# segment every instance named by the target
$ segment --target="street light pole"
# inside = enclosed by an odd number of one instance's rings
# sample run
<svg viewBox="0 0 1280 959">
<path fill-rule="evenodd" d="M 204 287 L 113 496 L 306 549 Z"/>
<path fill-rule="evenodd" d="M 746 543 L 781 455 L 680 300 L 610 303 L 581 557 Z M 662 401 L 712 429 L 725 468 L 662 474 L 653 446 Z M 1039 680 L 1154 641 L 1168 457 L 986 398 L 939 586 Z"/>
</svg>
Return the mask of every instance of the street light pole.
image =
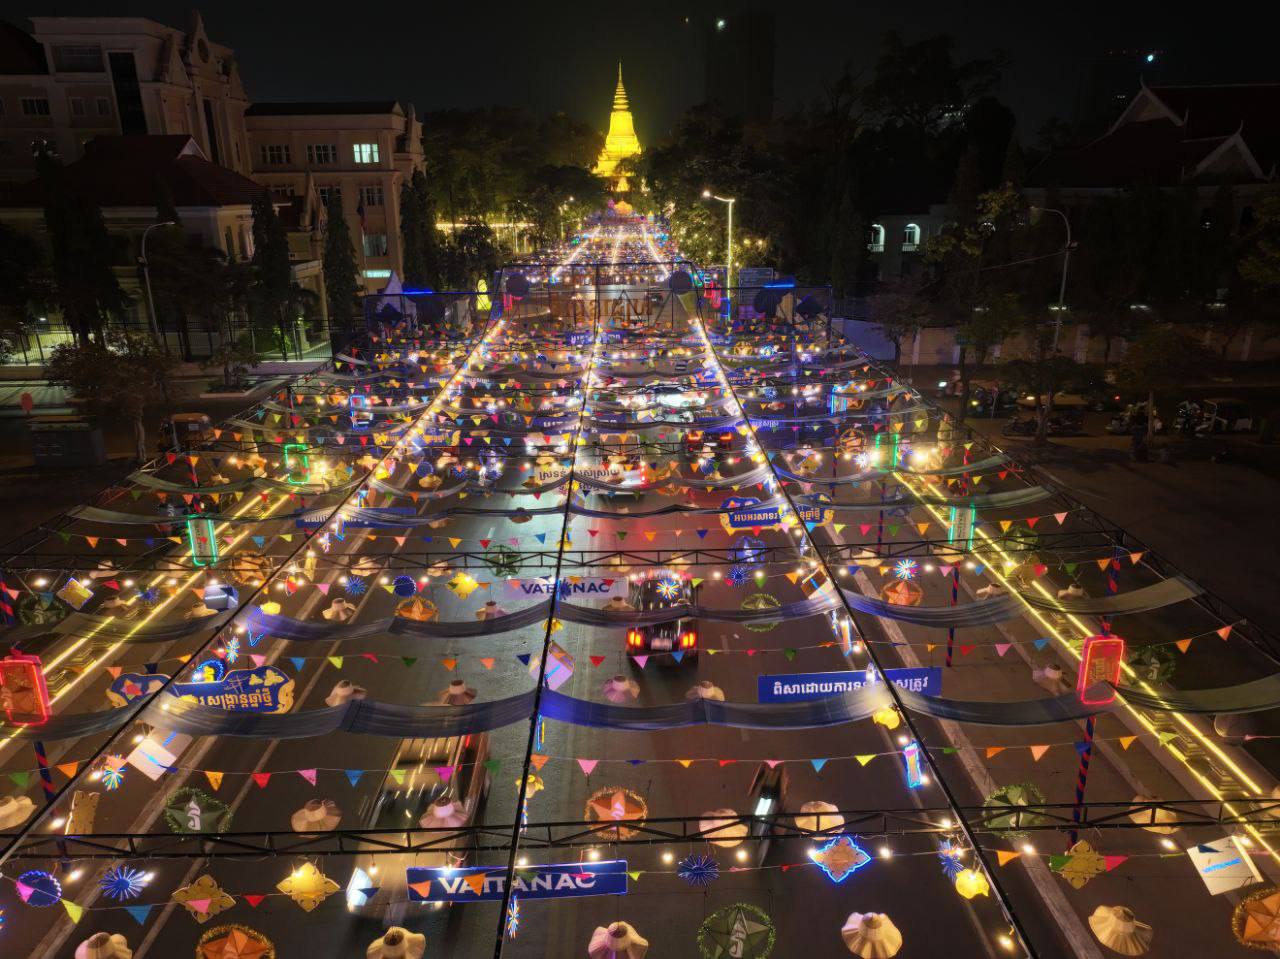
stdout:
<svg viewBox="0 0 1280 959">
<path fill-rule="evenodd" d="M 167 344 L 161 340 L 149 276 L 149 267 L 146 252 L 147 237 L 152 230 L 161 227 L 178 225 L 173 221 L 164 221 L 148 225 L 144 230 L 141 242 L 141 254 L 139 260 L 143 268 L 144 283 L 147 296 L 150 324 L 154 339 L 164 345 L 167 352 Z"/>
<path fill-rule="evenodd" d="M 728 208 L 727 227 L 726 280 L 726 292 L 732 290 L 733 286 L 733 219 L 735 198 L 725 198 L 714 194 L 709 190 L 704 190 L 703 197 L 707 199 L 712 199 L 726 204 Z"/>
<path fill-rule="evenodd" d="M 1065 310 L 1065 293 L 1067 281 L 1070 254 L 1073 244 L 1072 239 L 1071 226 L 1068 218 L 1064 212 L 1057 209 L 1032 206 L 1032 213 L 1041 213 L 1045 212 L 1054 213 L 1062 219 L 1066 232 L 1066 241 L 1063 251 L 1063 261 L 1058 300 L 1056 307 L 1056 316 L 1053 346 L 1056 353 L 1062 322 L 1062 316 Z"/>
</svg>

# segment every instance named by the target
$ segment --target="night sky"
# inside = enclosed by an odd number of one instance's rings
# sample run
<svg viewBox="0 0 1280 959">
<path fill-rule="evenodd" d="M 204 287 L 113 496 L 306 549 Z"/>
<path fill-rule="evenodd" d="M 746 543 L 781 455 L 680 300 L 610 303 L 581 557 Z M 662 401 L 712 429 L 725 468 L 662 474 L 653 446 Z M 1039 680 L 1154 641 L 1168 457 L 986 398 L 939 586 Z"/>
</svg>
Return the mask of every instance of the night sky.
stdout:
<svg viewBox="0 0 1280 959">
<path fill-rule="evenodd" d="M 703 99 L 705 24 L 747 9 L 779 9 L 776 82 L 779 111 L 817 96 L 822 78 L 834 74 L 846 58 L 869 71 L 885 31 L 897 30 L 909 41 L 937 33 L 953 34 L 961 55 L 980 56 L 1001 48 L 1013 61 L 998 95 L 1019 115 L 1019 135 L 1028 144 L 1048 117 L 1071 118 L 1083 89 L 1105 49 L 1129 50 L 1116 67 L 1156 82 L 1280 79 L 1260 23 L 1235 0 L 1221 0 L 1210 8 L 1197 5 L 1195 16 L 1181 16 L 1177 5 L 1115 2 L 902 2 L 686 2 L 601 0 L 596 4 L 534 0 L 518 5 L 470 0 L 356 3 L 217 0 L 202 9 L 210 38 L 235 49 L 250 97 L 263 100 L 396 98 L 413 102 L 419 111 L 497 103 L 522 106 L 539 115 L 558 110 L 605 127 L 617 63 L 621 59 L 639 134 L 646 145 L 662 134 L 684 108 Z M 189 23 L 191 4 L 158 1 L 134 3 L 0 0 L 0 16 L 21 23 L 30 15 L 97 15 L 146 16 L 181 27 Z M 1158 51 L 1155 64 L 1144 64 L 1146 51 Z"/>
</svg>

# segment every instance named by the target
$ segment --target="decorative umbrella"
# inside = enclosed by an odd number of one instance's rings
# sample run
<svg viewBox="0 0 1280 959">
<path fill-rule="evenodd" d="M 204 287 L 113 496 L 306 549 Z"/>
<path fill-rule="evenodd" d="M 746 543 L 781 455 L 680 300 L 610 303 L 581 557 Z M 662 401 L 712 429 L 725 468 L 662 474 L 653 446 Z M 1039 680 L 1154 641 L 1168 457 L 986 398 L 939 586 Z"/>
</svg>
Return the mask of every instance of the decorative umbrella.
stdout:
<svg viewBox="0 0 1280 959">
<path fill-rule="evenodd" d="M 621 703 L 638 698 L 639 692 L 639 686 L 636 681 L 622 675 L 615 675 L 604 683 L 604 695 L 607 700 L 613 703 Z"/>
<path fill-rule="evenodd" d="M 685 695 L 686 700 L 693 701 L 704 699 L 718 701 L 725 701 L 724 691 L 709 680 L 702 680 L 690 688 Z"/>
<path fill-rule="evenodd" d="M 475 688 L 467 686 L 463 680 L 453 680 L 446 689 L 440 692 L 435 704 L 451 706 L 468 705 L 476 699 L 478 694 Z"/>
<path fill-rule="evenodd" d="M 357 612 L 357 607 L 353 604 L 340 597 L 333 600 L 329 607 L 322 612 L 323 618 L 329 621 L 336 621 L 340 623 L 348 622 Z"/>
<path fill-rule="evenodd" d="M 1175 814 L 1167 809 L 1155 808 L 1129 814 L 1129 818 L 1134 822 L 1142 825 L 1145 830 L 1161 835 L 1168 835 L 1177 831 L 1177 826 L 1163 825 L 1176 819 Z M 1134 797 L 1133 803 L 1138 804 L 1160 802 L 1156 797 L 1143 794 L 1139 794 Z"/>
<path fill-rule="evenodd" d="M 629 603 L 624 597 L 618 596 L 613 596 L 602 607 L 605 612 L 636 612 L 636 607 Z"/>
<path fill-rule="evenodd" d="M 838 807 L 828 802 L 818 800 L 804 803 L 800 808 L 800 815 L 796 815 L 795 822 L 797 828 L 811 832 L 832 831 L 839 830 L 844 824 L 844 818 L 838 814 Z"/>
<path fill-rule="evenodd" d="M 609 786 L 596 791 L 586 800 L 585 817 L 589 822 L 640 822 L 646 818 L 648 810 L 646 801 L 635 792 L 620 786 Z M 621 825 L 612 830 L 604 830 L 605 835 L 622 839 L 630 838 L 636 834 L 636 830 Z"/>
<path fill-rule="evenodd" d="M 509 615 L 508 611 L 501 607 L 495 601 L 491 600 L 475 613 L 477 620 L 484 621 Z"/>
<path fill-rule="evenodd" d="M 309 832 L 330 831 L 336 828 L 341 818 L 341 810 L 333 800 L 311 799 L 291 815 L 291 828 L 296 832 Z"/>
<path fill-rule="evenodd" d="M 394 925 L 380 938 L 371 943 L 366 952 L 367 959 L 421 959 L 425 951 L 425 936 Z"/>
<path fill-rule="evenodd" d="M 1137 921 L 1130 909 L 1123 906 L 1104 906 L 1098 906 L 1088 919 L 1089 926 L 1099 941 L 1112 950 L 1125 956 L 1137 956 L 1147 952 L 1153 938 L 1153 931 L 1150 925 Z"/>
<path fill-rule="evenodd" d="M 699 830 L 710 844 L 724 848 L 732 848 L 740 845 L 748 833 L 748 826 L 740 820 L 735 810 L 728 808 L 718 808 L 703 813 L 699 823 Z"/>
<path fill-rule="evenodd" d="M 326 704 L 331 707 L 341 705 L 353 699 L 362 700 L 367 697 L 367 689 L 356 685 L 347 680 L 340 680 L 333 688 L 325 700 Z"/>
<path fill-rule="evenodd" d="M 1033 681 L 1055 695 L 1065 692 L 1067 688 L 1062 667 L 1056 663 L 1050 663 L 1040 667 L 1033 667 L 1032 672 Z"/>
<path fill-rule="evenodd" d="M 464 804 L 446 796 L 436 799 L 429 807 L 419 821 L 420 826 L 425 829 L 436 828 L 455 828 L 465 826 L 468 821 L 468 811 Z"/>
<path fill-rule="evenodd" d="M 1233 934 L 1242 945 L 1262 950 L 1273 951 L 1280 948 L 1280 888 L 1273 886 L 1247 896 L 1236 906 L 1232 920 Z"/>
<path fill-rule="evenodd" d="M 771 919 L 761 908 L 745 903 L 737 903 L 717 910 L 704 920 L 698 931 L 697 942 L 702 959 L 764 959 L 772 953 L 776 938 L 775 927 Z"/>
<path fill-rule="evenodd" d="M 865 959 L 888 959 L 898 953 L 902 946 L 903 940 L 902 934 L 888 917 L 881 913 L 860 914 L 855 912 L 849 916 L 841 931 L 843 941 L 850 952 Z"/>
<path fill-rule="evenodd" d="M 197 945 L 196 956 L 200 959 L 275 959 L 276 955 L 273 943 L 259 932 L 248 927 L 237 924 L 231 924 L 212 928 L 202 935 Z"/>
<path fill-rule="evenodd" d="M 131 959 L 133 953 L 129 947 L 125 937 L 119 934 L 111 934 L 104 932 L 98 932 L 79 944 L 74 953 L 74 959 Z"/>
<path fill-rule="evenodd" d="M 197 601 L 184 612 L 183 617 L 186 620 L 200 619 L 216 615 L 217 611 L 207 606 L 201 601 Z"/>
<path fill-rule="evenodd" d="M 635 931 L 627 922 L 617 921 L 606 927 L 596 927 L 588 946 L 588 956 L 592 959 L 644 959 L 650 944 Z"/>
<path fill-rule="evenodd" d="M 377 574 L 381 567 L 377 560 L 370 555 L 366 554 L 359 557 L 351 570 L 351 575 L 364 578 Z"/>
</svg>

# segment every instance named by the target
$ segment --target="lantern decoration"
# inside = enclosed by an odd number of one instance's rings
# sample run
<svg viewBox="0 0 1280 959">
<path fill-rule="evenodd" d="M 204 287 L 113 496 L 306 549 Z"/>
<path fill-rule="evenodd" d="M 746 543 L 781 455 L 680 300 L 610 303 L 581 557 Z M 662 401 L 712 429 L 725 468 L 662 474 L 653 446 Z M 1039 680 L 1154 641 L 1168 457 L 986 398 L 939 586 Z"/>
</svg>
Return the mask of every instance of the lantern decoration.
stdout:
<svg viewBox="0 0 1280 959">
<path fill-rule="evenodd" d="M 204 874 L 188 885 L 175 890 L 170 897 L 172 901 L 184 907 L 197 922 L 203 924 L 212 917 L 234 906 L 236 900 L 225 892 L 211 875 Z"/>
<path fill-rule="evenodd" d="M 1177 827 L 1166 824 L 1176 820 L 1176 814 L 1166 808 L 1154 807 L 1148 810 L 1144 810 L 1128 814 L 1131 821 L 1140 824 L 1147 831 L 1160 835 L 1168 835 L 1177 832 Z M 1138 793 L 1134 798 L 1134 804 L 1159 803 L 1156 797 Z"/>
<path fill-rule="evenodd" d="M 875 723 L 881 725 L 890 730 L 895 729 L 901 724 L 901 717 L 896 708 L 892 706 L 887 706 L 873 713 L 872 718 Z"/>
<path fill-rule="evenodd" d="M 479 586 L 479 582 L 468 573 L 460 573 L 447 583 L 447 587 L 456 594 L 459 598 L 464 599 L 468 598 Z"/>
<path fill-rule="evenodd" d="M 27 905 L 39 908 L 51 907 L 62 900 L 62 887 L 58 880 L 48 872 L 41 870 L 30 870 L 19 875 L 16 881 L 16 890 L 19 896 Z"/>
<path fill-rule="evenodd" d="M 124 901 L 133 899 L 139 896 L 149 881 L 148 875 L 142 871 L 121 865 L 112 867 L 99 879 L 99 884 L 105 895 L 118 901 Z"/>
<path fill-rule="evenodd" d="M 699 831 L 708 842 L 712 845 L 724 848 L 732 848 L 741 844 L 748 834 L 748 827 L 732 808 L 718 808 L 703 813 L 699 823 Z"/>
<path fill-rule="evenodd" d="M 770 917 L 759 907 L 745 903 L 737 903 L 718 910 L 706 918 L 698 929 L 697 942 L 701 959 L 765 959 L 772 953 L 776 940 L 776 929 Z"/>
<path fill-rule="evenodd" d="M 1248 947 L 1272 952 L 1280 947 L 1280 888 L 1272 886 L 1246 896 L 1235 908 L 1232 919 L 1232 929 L 1237 941 Z"/>
<path fill-rule="evenodd" d="M 955 877 L 954 884 L 958 893 L 965 899 L 972 899 L 976 896 L 989 896 L 990 886 L 988 881 L 981 871 L 970 868 L 961 870 Z"/>
<path fill-rule="evenodd" d="M 586 802 L 585 817 L 589 822 L 614 822 L 618 823 L 643 821 L 647 816 L 648 811 L 647 804 L 641 796 L 625 787 L 609 786 L 598 790 L 591 795 Z M 602 830 L 600 834 L 619 839 L 627 839 L 635 835 L 635 830 L 619 824 L 613 829 Z"/>
<path fill-rule="evenodd" d="M 1085 640 L 1082 653 L 1082 659 L 1077 678 L 1077 693 L 1082 705 L 1103 706 L 1114 702 L 1116 695 L 1115 687 L 1119 682 L 1124 658 L 1125 640 L 1112 636 L 1091 636 Z M 1110 684 L 1099 689 L 1095 687 L 1102 683 Z"/>
<path fill-rule="evenodd" d="M 313 863 L 308 862 L 294 871 L 276 886 L 279 891 L 289 896 L 306 912 L 311 912 L 330 895 L 340 890 L 338 884 L 320 872 Z"/>
<path fill-rule="evenodd" d="M 200 959 L 276 959 L 276 953 L 272 942 L 256 930 L 237 924 L 230 924 L 212 928 L 204 933 L 198 942 L 196 956 Z"/>
<path fill-rule="evenodd" d="M 1124 906 L 1108 906 L 1102 905 L 1097 907 L 1088 919 L 1089 926 L 1098 940 L 1110 949 L 1124 956 L 1136 956 L 1144 954 L 1149 950 L 1154 934 L 1151 926 L 1137 920 L 1130 909 Z"/>
<path fill-rule="evenodd" d="M 871 861 L 871 857 L 847 835 L 840 835 L 823 846 L 810 852 L 810 856 L 834 883 L 839 884 Z"/>
<path fill-rule="evenodd" d="M 838 807 L 831 803 L 824 801 L 817 800 L 804 803 L 800 808 L 800 815 L 795 816 L 795 824 L 797 828 L 810 832 L 829 832 L 841 828 L 844 824 L 844 818 L 838 813 Z"/>
<path fill-rule="evenodd" d="M 841 930 L 841 936 L 849 952 L 864 959 L 889 959 L 900 951 L 903 941 L 902 934 L 888 917 L 881 913 L 851 913 Z"/>
<path fill-rule="evenodd" d="M 704 854 L 692 854 L 682 859 L 677 865 L 677 875 L 692 886 L 699 887 L 706 887 L 719 878 L 720 872 L 718 863 L 712 856 Z"/>
</svg>

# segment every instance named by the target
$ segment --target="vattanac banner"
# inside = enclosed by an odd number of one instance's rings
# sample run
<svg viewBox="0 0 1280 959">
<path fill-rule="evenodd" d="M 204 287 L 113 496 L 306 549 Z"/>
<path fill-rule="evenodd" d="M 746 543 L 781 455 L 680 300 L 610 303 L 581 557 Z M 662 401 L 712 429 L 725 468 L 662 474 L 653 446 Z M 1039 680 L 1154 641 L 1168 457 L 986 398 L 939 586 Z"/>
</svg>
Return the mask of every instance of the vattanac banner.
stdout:
<svg viewBox="0 0 1280 959">
<path fill-rule="evenodd" d="M 627 862 L 623 860 L 535 866 L 517 869 L 511 890 L 523 900 L 626 894 L 628 890 Z M 478 866 L 474 867 L 411 867 L 407 869 L 407 885 L 410 902 L 457 902 L 502 900 L 507 869 L 501 866 Z"/>
</svg>

